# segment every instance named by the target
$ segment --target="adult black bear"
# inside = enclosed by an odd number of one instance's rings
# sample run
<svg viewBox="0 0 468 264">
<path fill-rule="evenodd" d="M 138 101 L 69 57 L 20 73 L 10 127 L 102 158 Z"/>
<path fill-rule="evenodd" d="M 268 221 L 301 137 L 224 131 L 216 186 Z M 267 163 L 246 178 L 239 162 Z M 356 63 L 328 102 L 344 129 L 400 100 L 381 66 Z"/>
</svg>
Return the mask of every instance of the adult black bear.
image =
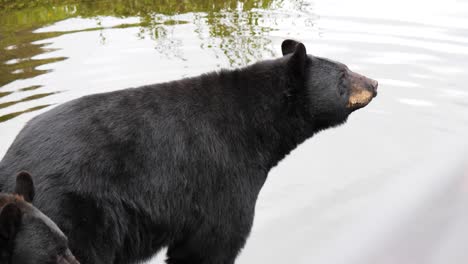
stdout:
<svg viewBox="0 0 468 264">
<path fill-rule="evenodd" d="M 71 248 L 82 263 L 132 263 L 149 258 L 164 246 L 168 246 L 167 264 L 198 263 L 211 264 L 232 263 L 245 243 L 251 228 L 257 196 L 270 170 L 295 147 L 318 131 L 344 123 L 351 112 L 366 105 L 376 94 L 377 82 L 352 72 L 343 64 L 326 59 L 307 55 L 304 44 L 288 39 L 282 45 L 283 57 L 274 60 L 262 61 L 241 69 L 221 71 L 176 81 L 84 97 L 61 105 L 31 120 L 19 134 L 0 164 L 0 182 L 4 190 L 12 190 L 13 179 L 7 176 L 18 170 L 28 170 L 37 175 L 37 188 L 41 192 L 34 204 L 54 220 L 69 238 Z"/>
<path fill-rule="evenodd" d="M 74 257 L 68 248 L 67 239 L 60 229 L 46 216 L 33 206 L 30 203 L 34 197 L 34 185 L 31 177 L 27 172 L 22 172 L 17 175 L 15 189 L 14 193 L 0 193 L 0 263 L 5 264 L 80 264 Z"/>
</svg>

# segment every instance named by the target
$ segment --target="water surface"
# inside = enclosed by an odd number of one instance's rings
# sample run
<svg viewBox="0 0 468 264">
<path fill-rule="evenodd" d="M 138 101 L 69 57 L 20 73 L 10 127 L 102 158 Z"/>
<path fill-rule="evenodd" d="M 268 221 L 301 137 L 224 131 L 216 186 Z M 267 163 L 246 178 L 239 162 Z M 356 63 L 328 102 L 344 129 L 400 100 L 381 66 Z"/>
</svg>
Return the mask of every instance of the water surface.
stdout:
<svg viewBox="0 0 468 264">
<path fill-rule="evenodd" d="M 356 229 L 354 224 L 369 216 L 379 203 L 385 203 L 380 193 L 394 185 L 389 192 L 399 198 L 402 185 L 413 183 L 409 196 L 400 201 L 403 208 L 411 200 L 418 201 L 427 190 L 453 182 L 456 187 L 460 183 L 448 173 L 468 142 L 468 75 L 468 3 L 464 1 L 381 1 L 359 0 L 354 1 L 320 0 L 311 1 L 291 0 L 226 0 L 158 1 L 136 0 L 104 1 L 67 1 L 40 0 L 36 1 L 0 1 L 0 158 L 4 154 L 21 127 L 34 116 L 59 104 L 81 96 L 181 78 L 219 69 L 241 67 L 259 60 L 280 56 L 280 44 L 286 37 L 304 41 L 309 53 L 343 62 L 352 69 L 380 81 L 379 96 L 367 107 L 353 114 L 346 125 L 321 133 L 298 148 L 272 172 L 259 198 L 255 223 L 252 235 L 238 263 L 318 263 L 321 255 L 336 244 L 337 238 Z M 434 172 L 432 165 L 441 161 L 447 169 L 447 175 L 425 176 Z M 412 210 L 408 217 L 425 215 L 419 211 Z M 451 219 L 444 210 L 439 216 Z M 399 220 L 403 213 L 392 215 Z M 439 240 L 429 240 L 436 246 Z M 363 237 L 373 236 L 364 232 Z"/>
</svg>

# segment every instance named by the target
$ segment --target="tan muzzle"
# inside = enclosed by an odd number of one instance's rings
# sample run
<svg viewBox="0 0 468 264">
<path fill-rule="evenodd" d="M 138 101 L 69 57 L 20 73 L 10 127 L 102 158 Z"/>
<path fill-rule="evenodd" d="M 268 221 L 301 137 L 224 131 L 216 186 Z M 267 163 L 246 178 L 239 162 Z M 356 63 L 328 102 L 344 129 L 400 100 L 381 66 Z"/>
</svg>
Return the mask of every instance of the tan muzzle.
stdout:
<svg viewBox="0 0 468 264">
<path fill-rule="evenodd" d="M 350 94 L 347 106 L 350 109 L 354 111 L 367 105 L 377 94 L 378 82 L 372 79 L 366 77 L 355 72 L 349 71 L 350 86 L 351 88 Z"/>
</svg>

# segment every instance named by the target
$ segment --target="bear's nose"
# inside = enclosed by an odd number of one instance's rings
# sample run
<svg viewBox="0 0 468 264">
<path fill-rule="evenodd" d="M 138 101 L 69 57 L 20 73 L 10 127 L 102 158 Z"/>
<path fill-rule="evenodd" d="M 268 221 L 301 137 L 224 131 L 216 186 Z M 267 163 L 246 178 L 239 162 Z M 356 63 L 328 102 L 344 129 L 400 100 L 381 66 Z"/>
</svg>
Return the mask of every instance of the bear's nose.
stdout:
<svg viewBox="0 0 468 264">
<path fill-rule="evenodd" d="M 370 79 L 370 84 L 375 92 L 377 91 L 378 86 L 378 82 L 376 80 Z"/>
</svg>

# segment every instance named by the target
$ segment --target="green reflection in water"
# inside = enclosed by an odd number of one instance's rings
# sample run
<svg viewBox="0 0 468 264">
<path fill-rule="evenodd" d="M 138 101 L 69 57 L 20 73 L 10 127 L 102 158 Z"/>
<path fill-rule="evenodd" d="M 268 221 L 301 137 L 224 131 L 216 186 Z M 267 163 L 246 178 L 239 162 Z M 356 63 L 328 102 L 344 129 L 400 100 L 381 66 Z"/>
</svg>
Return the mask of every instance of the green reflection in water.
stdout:
<svg viewBox="0 0 468 264">
<path fill-rule="evenodd" d="M 14 92 L 0 92 L 0 98 L 11 94 L 12 93 Z"/>
<path fill-rule="evenodd" d="M 50 92 L 52 93 L 47 93 L 37 94 L 30 96 L 27 97 L 20 100 L 7 102 L 3 103 L 0 103 L 0 109 L 5 108 L 12 105 L 23 102 L 30 101 L 42 98 L 49 96 L 53 94 L 55 94 L 58 92 Z"/>
<path fill-rule="evenodd" d="M 0 117 L 0 123 L 4 122 L 18 116 L 22 114 L 39 110 L 49 106 L 51 105 L 42 105 L 38 106 L 26 109 L 27 110 L 15 112 L 1 116 Z"/>
<path fill-rule="evenodd" d="M 19 91 L 29 91 L 38 89 L 42 87 L 42 85 L 32 85 L 34 86 L 30 86 L 19 89 Z"/>
<path fill-rule="evenodd" d="M 172 36 L 173 27 L 182 24 L 191 23 L 197 27 L 193 33 L 195 38 L 201 39 L 201 49 L 212 49 L 218 57 L 225 56 L 228 60 L 231 66 L 241 66 L 262 58 L 262 54 L 273 54 L 269 47 L 270 41 L 265 35 L 273 29 L 266 27 L 262 20 L 267 12 L 260 11 L 281 6 L 282 0 L 161 0 L 157 1 L 139 0 L 72 1 L 68 0 L 0 0 L 0 89 L 7 84 L 17 80 L 31 78 L 47 73 L 51 69 L 44 69 L 44 65 L 65 60 L 68 57 L 58 57 L 39 59 L 35 56 L 54 51 L 43 41 L 38 41 L 76 32 L 100 30 L 100 42 L 105 45 L 107 33 L 99 22 L 100 18 L 108 16 L 120 18 L 135 17 L 139 19 L 138 23 L 130 24 L 121 24 L 110 28 L 123 28 L 134 27 L 139 28 L 137 38 L 149 38 L 155 41 L 155 49 L 162 54 L 172 57 L 183 59 L 180 54 L 179 49 L 183 43 Z M 93 19 L 97 21 L 95 27 L 78 30 L 71 30 L 63 32 L 34 32 L 36 30 L 63 20 L 76 17 Z M 11 101 L 0 104 L 0 108 L 4 108 L 20 102 L 30 101 L 50 95 L 42 93 L 17 101 Z M 0 123 L 26 112 L 30 112 L 47 106 L 41 106 L 10 114 L 0 117 Z M 18 89 L 17 92 L 35 90 L 41 88 L 40 84 Z M 190 14 L 193 20 L 185 21 L 176 16 L 182 14 Z M 0 93 L 0 98 L 7 96 L 13 92 L 9 91 Z"/>
<path fill-rule="evenodd" d="M 162 0 L 158 1 L 138 0 L 86 1 L 21 0 L 0 0 L 0 48 L 2 52 L 0 56 L 0 87 L 17 79 L 29 78 L 48 72 L 43 70 L 36 70 L 37 66 L 66 59 L 62 58 L 39 60 L 32 59 L 34 56 L 51 51 L 42 44 L 34 44 L 33 42 L 77 31 L 59 32 L 33 33 L 34 30 L 68 18 L 78 17 L 87 18 L 96 18 L 101 16 L 126 17 L 139 17 L 140 24 L 121 25 L 116 27 L 140 27 L 140 37 L 149 36 L 155 40 L 166 39 L 156 46 L 159 51 L 163 52 L 173 46 L 168 31 L 171 26 L 189 22 L 172 19 L 171 16 L 186 13 L 195 13 L 195 21 L 189 21 L 199 26 L 199 32 L 206 28 L 210 37 L 203 40 L 202 48 L 218 47 L 223 51 L 233 66 L 243 65 L 257 59 L 257 55 L 266 49 L 269 42 L 266 38 L 262 37 L 269 29 L 258 26 L 258 21 L 261 17 L 260 12 L 251 12 L 255 10 L 271 8 L 274 0 L 226 0 Z M 86 30 L 101 30 L 101 26 Z"/>
</svg>

